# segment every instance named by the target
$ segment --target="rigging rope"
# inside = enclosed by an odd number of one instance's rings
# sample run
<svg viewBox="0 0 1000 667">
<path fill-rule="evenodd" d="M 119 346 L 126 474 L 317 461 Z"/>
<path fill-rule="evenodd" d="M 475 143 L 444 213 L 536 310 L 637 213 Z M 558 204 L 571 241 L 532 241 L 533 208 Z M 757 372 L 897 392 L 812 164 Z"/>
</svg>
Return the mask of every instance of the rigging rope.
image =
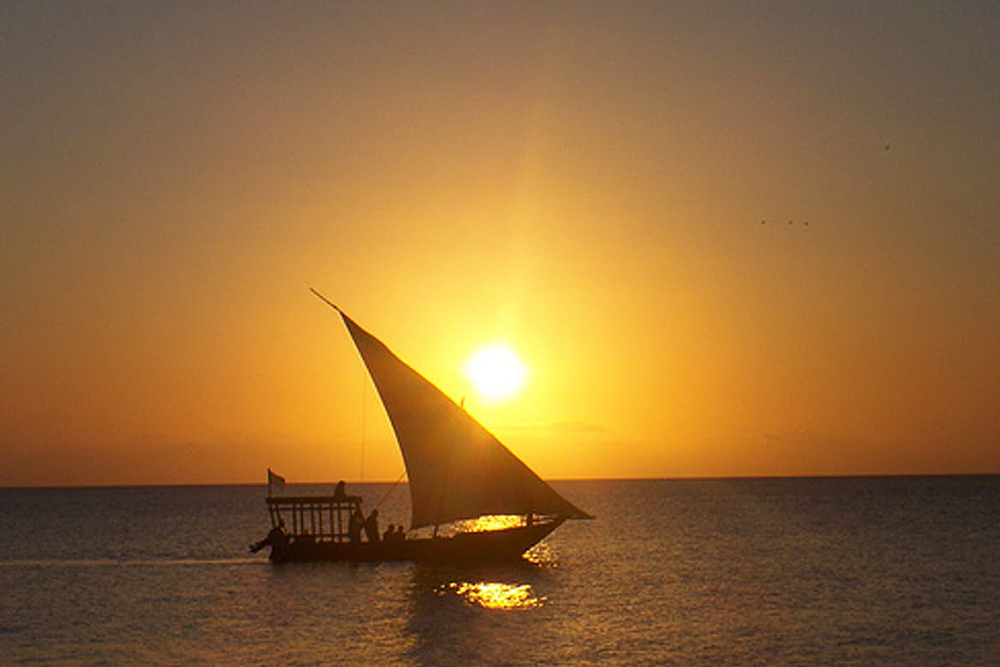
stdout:
<svg viewBox="0 0 1000 667">
<path fill-rule="evenodd" d="M 392 486 L 375 507 L 376 510 L 381 507 L 398 485 L 406 475 L 406 470 L 404 470 L 399 477 L 393 484 Z"/>
<path fill-rule="evenodd" d="M 368 388 L 367 381 L 367 377 L 362 376 L 362 385 L 361 396 L 362 400 L 361 413 L 361 442 L 360 465 L 359 482 L 364 483 L 365 452 L 366 440 L 366 428 L 367 420 L 366 415 Z"/>
</svg>

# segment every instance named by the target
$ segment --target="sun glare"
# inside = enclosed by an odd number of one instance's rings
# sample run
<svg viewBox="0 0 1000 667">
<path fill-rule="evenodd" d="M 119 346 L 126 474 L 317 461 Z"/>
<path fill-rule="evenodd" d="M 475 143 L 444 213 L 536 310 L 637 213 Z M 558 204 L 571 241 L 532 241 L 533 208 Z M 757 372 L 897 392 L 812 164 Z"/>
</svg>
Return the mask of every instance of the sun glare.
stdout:
<svg viewBox="0 0 1000 667">
<path fill-rule="evenodd" d="M 498 343 L 478 349 L 470 357 L 465 366 L 465 373 L 480 394 L 489 401 L 498 401 L 512 397 L 521 391 L 527 378 L 527 370 L 517 353 L 506 344 Z"/>
</svg>

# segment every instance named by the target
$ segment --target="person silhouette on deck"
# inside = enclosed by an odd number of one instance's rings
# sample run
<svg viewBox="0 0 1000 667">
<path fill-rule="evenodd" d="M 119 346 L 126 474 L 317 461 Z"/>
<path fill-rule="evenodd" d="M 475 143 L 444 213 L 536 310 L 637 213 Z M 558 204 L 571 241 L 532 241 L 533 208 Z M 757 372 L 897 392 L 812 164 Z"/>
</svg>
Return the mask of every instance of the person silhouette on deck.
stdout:
<svg viewBox="0 0 1000 667">
<path fill-rule="evenodd" d="M 280 519 L 278 525 L 272 528 L 268 534 L 264 539 L 249 546 L 251 552 L 254 554 L 266 546 L 271 546 L 272 550 L 287 546 L 288 542 L 288 537 L 285 531 L 285 525 L 283 519 Z"/>
<path fill-rule="evenodd" d="M 357 509 L 355 509 L 350 514 L 348 526 L 348 532 L 350 543 L 357 544 L 361 542 L 361 534 L 364 521 L 363 517 Z"/>
<path fill-rule="evenodd" d="M 371 513 L 364 523 L 365 531 L 369 542 L 374 543 L 379 542 L 380 537 L 378 527 L 378 509 L 373 509 Z"/>
</svg>

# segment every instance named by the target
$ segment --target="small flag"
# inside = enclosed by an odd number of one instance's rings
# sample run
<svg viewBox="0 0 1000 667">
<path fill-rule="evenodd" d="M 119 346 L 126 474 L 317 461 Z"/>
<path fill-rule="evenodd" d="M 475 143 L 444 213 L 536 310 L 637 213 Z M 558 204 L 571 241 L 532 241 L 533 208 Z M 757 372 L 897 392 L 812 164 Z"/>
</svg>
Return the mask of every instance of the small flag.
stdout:
<svg viewBox="0 0 1000 667">
<path fill-rule="evenodd" d="M 275 490 L 282 490 L 285 485 L 285 478 L 275 473 L 268 467 L 267 473 L 268 481 L 268 492 L 270 496 Z"/>
</svg>

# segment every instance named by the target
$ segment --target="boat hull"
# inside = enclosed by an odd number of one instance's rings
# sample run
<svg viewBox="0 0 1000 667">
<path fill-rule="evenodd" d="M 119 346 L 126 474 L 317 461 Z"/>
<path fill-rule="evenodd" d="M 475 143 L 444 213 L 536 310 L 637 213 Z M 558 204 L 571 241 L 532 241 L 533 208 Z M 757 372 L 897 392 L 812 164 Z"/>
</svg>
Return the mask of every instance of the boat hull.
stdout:
<svg viewBox="0 0 1000 667">
<path fill-rule="evenodd" d="M 368 562 L 409 560 L 414 561 L 452 562 L 517 560 L 529 549 L 543 539 L 565 520 L 561 518 L 536 524 L 492 531 L 461 533 L 447 537 L 420 538 L 394 542 L 358 543 L 317 542 L 300 540 L 272 547 L 270 559 L 275 562 L 356 561 Z"/>
</svg>

